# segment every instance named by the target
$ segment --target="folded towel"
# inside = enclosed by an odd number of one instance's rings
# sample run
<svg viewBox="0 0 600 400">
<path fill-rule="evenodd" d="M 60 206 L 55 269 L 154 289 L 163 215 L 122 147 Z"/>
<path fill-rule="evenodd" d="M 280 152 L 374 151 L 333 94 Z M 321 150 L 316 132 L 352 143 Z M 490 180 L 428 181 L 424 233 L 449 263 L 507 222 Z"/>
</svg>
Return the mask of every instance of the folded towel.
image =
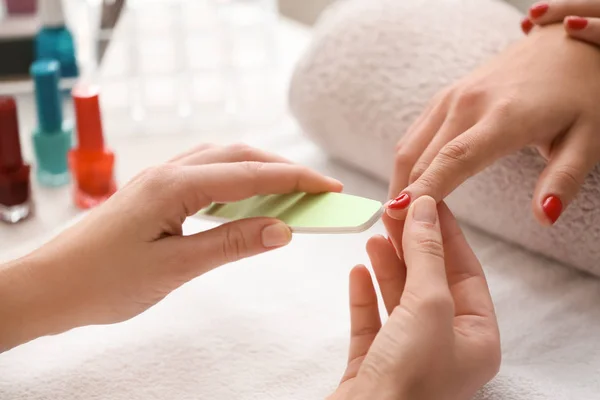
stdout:
<svg viewBox="0 0 600 400">
<path fill-rule="evenodd" d="M 417 117 L 430 97 L 443 87 L 468 73 L 485 59 L 499 52 L 508 44 L 522 35 L 518 24 L 523 15 L 507 3 L 490 0 L 437 0 L 428 2 L 387 0 L 349 0 L 332 7 L 319 23 L 313 42 L 295 71 L 290 93 L 291 108 L 306 134 L 333 156 L 385 180 L 389 180 L 393 165 L 393 147 L 411 122 Z M 594 170 L 577 198 L 553 228 L 542 228 L 533 218 L 530 204 L 535 184 L 546 162 L 533 150 L 524 150 L 503 159 L 465 183 L 449 197 L 448 202 L 461 220 L 531 250 L 600 276 L 600 167 Z"/>
</svg>

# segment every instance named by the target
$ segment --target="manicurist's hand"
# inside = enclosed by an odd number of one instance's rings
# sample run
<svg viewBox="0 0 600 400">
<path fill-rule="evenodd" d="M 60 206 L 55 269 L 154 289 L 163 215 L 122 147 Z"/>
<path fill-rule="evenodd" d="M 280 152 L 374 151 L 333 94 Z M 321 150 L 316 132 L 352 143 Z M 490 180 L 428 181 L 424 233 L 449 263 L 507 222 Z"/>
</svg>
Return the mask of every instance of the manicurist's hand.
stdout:
<svg viewBox="0 0 600 400">
<path fill-rule="evenodd" d="M 560 24 L 537 29 L 474 72 L 437 95 L 400 141 L 397 148 L 395 169 L 390 190 L 391 201 L 388 205 L 388 215 L 402 220 L 410 203 L 420 196 L 429 195 L 439 202 L 466 180 L 502 157 L 529 146 L 535 147 L 548 162 L 538 181 L 532 200 L 533 211 L 539 222 L 546 225 L 553 224 L 576 196 L 585 177 L 600 159 L 600 114 L 598 110 L 600 99 L 600 51 L 593 46 L 569 38 Z"/>
<path fill-rule="evenodd" d="M 165 164 L 145 171 L 131 181 L 104 204 L 79 223 L 31 255 L 0 268 L 0 352 L 42 335 L 57 333 L 83 325 L 116 323 L 130 318 L 149 308 L 184 283 L 221 265 L 284 246 L 291 241 L 291 232 L 287 226 L 276 220 L 265 218 L 248 219 L 223 225 L 214 229 L 190 236 L 182 236 L 182 224 L 186 218 L 214 202 L 232 202 L 260 194 L 276 194 L 297 191 L 313 192 L 340 191 L 343 186 L 337 181 L 323 176 L 307 168 L 292 164 L 280 157 L 244 146 L 221 147 L 206 145 L 195 149 Z"/>
<path fill-rule="evenodd" d="M 500 363 L 500 343 L 496 317 L 482 268 L 466 241 L 448 208 L 442 203 L 436 208 L 436 201 L 430 197 L 420 197 L 411 206 L 405 223 L 389 219 L 385 220 L 392 243 L 382 237 L 375 237 L 369 241 L 367 248 L 373 268 L 389 317 L 383 326 L 379 315 L 377 297 L 369 271 L 361 265 L 353 269 L 350 276 L 351 337 L 347 368 L 340 385 L 330 400 L 346 399 L 423 400 L 468 400 L 497 373 Z"/>
</svg>

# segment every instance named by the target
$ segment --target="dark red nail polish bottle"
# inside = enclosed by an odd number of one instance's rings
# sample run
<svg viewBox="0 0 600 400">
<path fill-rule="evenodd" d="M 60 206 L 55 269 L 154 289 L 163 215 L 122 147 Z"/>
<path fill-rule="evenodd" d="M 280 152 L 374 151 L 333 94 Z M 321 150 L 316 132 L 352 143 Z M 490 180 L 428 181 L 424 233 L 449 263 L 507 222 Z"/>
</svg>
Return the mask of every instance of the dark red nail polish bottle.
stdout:
<svg viewBox="0 0 600 400">
<path fill-rule="evenodd" d="M 14 224 L 28 217 L 31 213 L 30 192 L 30 166 L 23 162 L 20 143 L 16 101 L 11 97 L 0 97 L 0 220 Z"/>
<path fill-rule="evenodd" d="M 69 153 L 69 162 L 74 181 L 75 190 L 74 195 L 76 204 L 79 208 L 88 209 L 99 205 L 115 193 L 117 188 L 114 174 L 115 154 L 105 146 L 99 98 L 99 89 L 95 86 L 89 86 L 81 84 L 74 88 L 72 92 L 75 108 L 78 145 Z"/>
</svg>

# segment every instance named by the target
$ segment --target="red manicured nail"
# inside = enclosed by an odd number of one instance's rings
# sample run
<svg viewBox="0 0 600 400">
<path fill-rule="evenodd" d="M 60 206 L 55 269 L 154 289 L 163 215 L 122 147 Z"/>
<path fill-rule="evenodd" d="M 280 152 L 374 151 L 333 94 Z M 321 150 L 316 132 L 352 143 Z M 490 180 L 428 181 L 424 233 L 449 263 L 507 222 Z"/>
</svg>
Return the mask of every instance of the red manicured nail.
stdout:
<svg viewBox="0 0 600 400">
<path fill-rule="evenodd" d="M 529 11 L 530 16 L 535 19 L 539 18 L 545 14 L 548 10 L 549 6 L 549 4 L 544 2 L 545 3 L 539 3 L 532 6 Z"/>
<path fill-rule="evenodd" d="M 387 207 L 390 209 L 397 210 L 401 210 L 407 208 L 411 202 L 410 197 L 408 194 L 402 194 L 390 202 L 388 203 Z"/>
<path fill-rule="evenodd" d="M 546 215 L 553 224 L 557 221 L 561 214 L 563 209 L 562 201 L 557 197 L 553 195 L 549 195 L 544 201 L 542 205 L 543 210 Z"/>
<path fill-rule="evenodd" d="M 585 28 L 588 24 L 588 20 L 586 18 L 580 17 L 569 17 L 567 20 L 567 26 L 569 29 L 576 30 L 581 30 Z"/>
<path fill-rule="evenodd" d="M 533 22 L 528 18 L 524 18 L 521 22 L 521 27 L 523 32 L 527 35 L 533 28 Z"/>
</svg>

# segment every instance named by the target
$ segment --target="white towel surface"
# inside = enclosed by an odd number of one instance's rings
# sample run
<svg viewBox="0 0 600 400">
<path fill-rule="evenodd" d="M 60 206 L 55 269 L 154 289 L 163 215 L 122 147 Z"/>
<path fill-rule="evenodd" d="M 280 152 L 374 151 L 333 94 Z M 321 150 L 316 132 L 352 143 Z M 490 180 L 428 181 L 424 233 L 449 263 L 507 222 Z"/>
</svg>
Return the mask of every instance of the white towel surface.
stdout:
<svg viewBox="0 0 600 400">
<path fill-rule="evenodd" d="M 0 355 L 0 400 L 78 399 L 95 400 L 203 399 L 220 400 L 243 399 L 322 399 L 333 390 L 344 368 L 348 341 L 347 274 L 354 264 L 368 262 L 363 246 L 370 235 L 384 232 L 379 223 L 370 232 L 356 235 L 330 236 L 297 235 L 288 248 L 221 268 L 188 284 L 139 317 L 122 324 L 81 328 L 62 335 L 40 339 Z M 467 228 L 468 239 L 485 265 L 500 321 L 504 359 L 500 375 L 478 397 L 491 400 L 597 399 L 600 391 L 600 349 L 597 337 L 600 330 L 600 281 L 500 241 L 476 230 Z M 263 147 L 336 176 L 345 182 L 348 192 L 384 199 L 387 185 L 328 161 L 319 150 L 302 138 L 290 136 L 287 141 L 263 139 Z M 211 227 L 206 222 L 188 220 L 185 232 L 192 232 Z"/>
<path fill-rule="evenodd" d="M 338 4 L 327 13 L 318 26 L 312 44 L 296 69 L 290 97 L 292 109 L 306 133 L 331 155 L 385 180 L 389 179 L 393 166 L 393 147 L 432 96 L 444 87 L 466 75 L 478 65 L 522 36 L 519 25 L 522 14 L 507 3 L 494 0 L 442 0 L 420 1 L 372 0 L 349 0 Z M 552 229 L 543 228 L 532 216 L 531 199 L 536 182 L 546 163 L 534 150 L 528 149 L 503 159 L 468 181 L 453 193 L 448 200 L 462 220 L 500 237 L 570 265 L 600 276 L 600 166 L 589 176 L 579 195 Z"/>
</svg>

